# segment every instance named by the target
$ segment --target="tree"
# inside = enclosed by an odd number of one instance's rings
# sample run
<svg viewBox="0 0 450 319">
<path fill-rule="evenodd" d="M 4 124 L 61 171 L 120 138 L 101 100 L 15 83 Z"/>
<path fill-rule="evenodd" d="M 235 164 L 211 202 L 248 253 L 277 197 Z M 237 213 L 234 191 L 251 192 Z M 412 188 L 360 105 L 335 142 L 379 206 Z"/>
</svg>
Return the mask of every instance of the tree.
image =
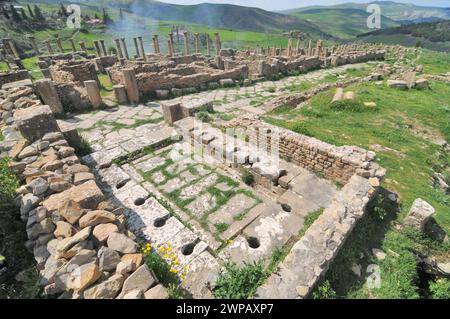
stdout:
<svg viewBox="0 0 450 319">
<path fill-rule="evenodd" d="M 21 15 L 23 20 L 28 20 L 28 18 L 25 12 L 24 8 L 20 8 L 22 9 L 19 11 L 21 11 Z"/>
<path fill-rule="evenodd" d="M 16 22 L 21 22 L 22 20 L 22 18 L 21 18 L 13 4 L 10 4 L 10 9 L 12 17 L 12 19 Z"/>
<path fill-rule="evenodd" d="M 28 12 L 29 12 L 29 16 L 32 18 L 34 18 L 34 14 L 29 4 L 27 4 Z"/>
<path fill-rule="evenodd" d="M 34 7 L 35 14 L 35 18 L 39 21 L 45 21 L 45 19 L 40 9 L 36 4 Z"/>
</svg>

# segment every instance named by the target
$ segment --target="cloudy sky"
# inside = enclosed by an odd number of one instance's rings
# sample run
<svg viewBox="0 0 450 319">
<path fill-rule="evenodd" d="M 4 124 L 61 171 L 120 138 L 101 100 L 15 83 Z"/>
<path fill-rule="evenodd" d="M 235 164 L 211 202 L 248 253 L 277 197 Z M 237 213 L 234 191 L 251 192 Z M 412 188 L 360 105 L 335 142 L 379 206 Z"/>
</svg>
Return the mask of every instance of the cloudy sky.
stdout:
<svg viewBox="0 0 450 319">
<path fill-rule="evenodd" d="M 268 10 L 282 10 L 313 5 L 331 5 L 341 3 L 349 2 L 366 3 L 371 1 L 369 0 L 158 0 L 164 2 L 178 4 L 195 4 L 207 2 L 210 3 L 225 3 L 256 7 L 262 8 Z M 450 7 L 450 0 L 395 0 L 395 2 L 408 3 L 412 3 L 417 5 L 430 6 Z"/>
</svg>

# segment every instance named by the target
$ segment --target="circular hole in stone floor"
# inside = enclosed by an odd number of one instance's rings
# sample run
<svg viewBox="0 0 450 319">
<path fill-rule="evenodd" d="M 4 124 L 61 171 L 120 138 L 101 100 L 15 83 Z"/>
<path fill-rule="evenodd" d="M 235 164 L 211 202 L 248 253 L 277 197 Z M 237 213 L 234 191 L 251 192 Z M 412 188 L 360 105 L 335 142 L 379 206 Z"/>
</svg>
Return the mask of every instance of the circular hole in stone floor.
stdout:
<svg viewBox="0 0 450 319">
<path fill-rule="evenodd" d="M 182 251 L 183 255 L 187 256 L 192 254 L 194 249 L 196 245 L 195 243 L 192 243 L 188 244 L 182 247 Z"/>
<path fill-rule="evenodd" d="M 163 227 L 166 223 L 166 219 L 162 218 L 157 218 L 154 222 L 154 226 L 158 228 Z"/>
<path fill-rule="evenodd" d="M 116 189 L 120 189 L 126 185 L 128 181 L 126 180 L 120 182 L 116 185 Z"/>
<path fill-rule="evenodd" d="M 137 198 L 134 203 L 136 206 L 140 206 L 144 204 L 145 203 L 145 199 L 143 198 Z"/>
<path fill-rule="evenodd" d="M 260 247 L 260 243 L 258 239 L 254 237 L 248 237 L 247 239 L 248 245 L 249 243 L 250 248 L 255 249 L 259 248 Z"/>
<path fill-rule="evenodd" d="M 291 206 L 287 204 L 281 204 L 281 206 L 283 210 L 283 211 L 287 212 L 291 212 L 292 210 Z"/>
</svg>

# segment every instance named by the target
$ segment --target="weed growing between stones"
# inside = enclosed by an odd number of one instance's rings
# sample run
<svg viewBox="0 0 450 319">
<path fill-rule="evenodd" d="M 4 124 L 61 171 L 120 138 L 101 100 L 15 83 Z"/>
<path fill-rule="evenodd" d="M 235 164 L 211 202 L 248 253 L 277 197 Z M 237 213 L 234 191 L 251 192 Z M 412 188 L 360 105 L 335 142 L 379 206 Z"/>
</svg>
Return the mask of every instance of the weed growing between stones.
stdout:
<svg viewBox="0 0 450 319">
<path fill-rule="evenodd" d="M 179 285 L 186 279 L 186 273 L 187 269 L 186 266 L 180 269 L 180 262 L 173 252 L 172 248 L 170 243 L 166 243 L 158 248 L 155 248 L 149 243 L 142 246 L 141 250 L 144 256 L 145 263 L 154 273 L 160 283 L 164 286 L 168 288 L 169 296 L 173 299 L 179 299 L 183 297 L 183 294 Z"/>
<path fill-rule="evenodd" d="M 246 171 L 244 171 L 241 178 L 242 178 L 242 180 L 246 185 L 251 186 L 253 185 L 255 181 L 254 177 L 250 172 Z"/>
<path fill-rule="evenodd" d="M 81 138 L 81 143 L 80 145 L 76 145 L 75 150 L 75 154 L 80 158 L 84 157 L 84 156 L 92 153 L 93 151 L 89 143 L 83 138 Z"/>
</svg>

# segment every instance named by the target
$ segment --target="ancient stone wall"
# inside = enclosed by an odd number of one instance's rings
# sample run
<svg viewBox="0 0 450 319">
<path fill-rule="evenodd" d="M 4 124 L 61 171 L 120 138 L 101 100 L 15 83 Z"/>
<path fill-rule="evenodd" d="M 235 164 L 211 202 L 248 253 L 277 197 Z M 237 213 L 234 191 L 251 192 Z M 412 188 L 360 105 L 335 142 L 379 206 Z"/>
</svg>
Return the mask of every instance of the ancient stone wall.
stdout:
<svg viewBox="0 0 450 319">
<path fill-rule="evenodd" d="M 256 120 L 252 119 L 238 119 L 230 122 L 227 126 L 251 129 L 249 132 L 254 132 L 252 138 L 260 144 L 264 141 L 267 145 L 271 145 L 271 137 L 275 132 L 279 139 L 279 148 L 280 156 L 295 164 L 305 168 L 315 173 L 322 174 L 328 179 L 345 184 L 355 173 L 368 178 L 371 177 L 383 176 L 385 172 L 375 161 L 376 157 L 375 152 L 367 151 L 355 146 L 344 146 L 340 147 L 329 144 L 314 138 L 303 135 Z"/>
<path fill-rule="evenodd" d="M 169 90 L 173 88 L 184 88 L 199 87 L 204 84 L 212 82 L 217 82 L 223 79 L 229 79 L 236 80 L 246 77 L 246 66 L 228 71 L 220 71 L 213 73 L 197 73 L 184 76 L 170 74 L 163 76 L 159 76 L 159 74 L 149 73 L 136 75 L 140 94 L 144 95 L 157 90 Z"/>
<path fill-rule="evenodd" d="M 326 272 L 353 229 L 357 221 L 363 217 L 368 203 L 376 195 L 376 187 L 373 187 L 367 179 L 354 175 L 333 200 L 331 204 L 309 228 L 305 234 L 293 247 L 283 262 L 269 278 L 267 282 L 257 290 L 256 298 L 290 299 L 305 298 L 309 296 L 312 290 L 319 280 Z"/>
</svg>

